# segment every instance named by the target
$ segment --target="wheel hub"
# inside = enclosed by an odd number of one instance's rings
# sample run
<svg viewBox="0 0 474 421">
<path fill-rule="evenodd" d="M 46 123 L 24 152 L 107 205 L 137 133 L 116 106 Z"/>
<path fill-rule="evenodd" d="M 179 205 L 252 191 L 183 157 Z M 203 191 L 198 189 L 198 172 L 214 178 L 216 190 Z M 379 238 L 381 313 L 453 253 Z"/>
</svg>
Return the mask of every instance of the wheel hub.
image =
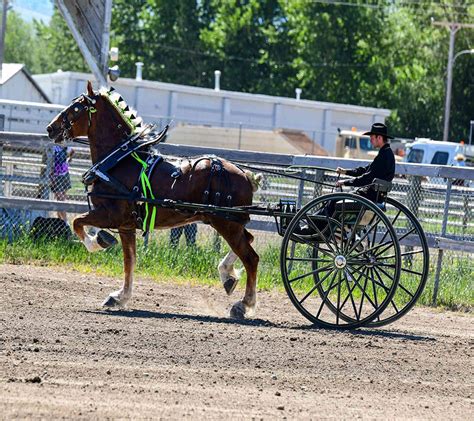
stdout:
<svg viewBox="0 0 474 421">
<path fill-rule="evenodd" d="M 373 267 L 377 261 L 376 257 L 374 255 L 370 254 L 369 254 L 365 257 L 367 257 L 367 267 Z"/>
<path fill-rule="evenodd" d="M 334 260 L 334 265 L 335 263 L 336 268 L 341 269 L 343 269 L 346 265 L 346 259 L 345 257 L 341 255 L 337 255 Z"/>
</svg>

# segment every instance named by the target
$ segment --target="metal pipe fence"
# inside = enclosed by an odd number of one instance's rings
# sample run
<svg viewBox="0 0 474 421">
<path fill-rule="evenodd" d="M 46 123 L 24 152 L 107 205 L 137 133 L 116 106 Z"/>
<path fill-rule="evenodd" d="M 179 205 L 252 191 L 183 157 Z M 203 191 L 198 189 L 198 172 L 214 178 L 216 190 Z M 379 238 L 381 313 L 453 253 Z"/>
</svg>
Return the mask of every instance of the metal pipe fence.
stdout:
<svg viewBox="0 0 474 421">
<path fill-rule="evenodd" d="M 85 212 L 88 208 L 81 176 L 91 164 L 88 148 L 72 144 L 75 152 L 69 166 L 68 176 L 57 182 L 53 180 L 55 147 L 46 136 L 29 134 L 0 132 L 0 237 L 11 242 L 23 234 L 31 233 L 32 226 L 47 231 L 52 228 L 43 225 L 52 223 L 49 217 L 66 212 L 68 221 L 76 214 Z M 406 205 L 418 218 L 425 231 L 431 251 L 432 262 L 437 261 L 432 270 L 432 303 L 436 305 L 437 295 L 444 278 L 453 275 L 449 273 L 454 261 L 458 267 L 467 264 L 474 254 L 474 168 L 465 168 L 416 164 L 397 163 L 396 176 L 390 196 Z M 269 169 L 281 174 L 264 174 L 262 186 L 255 194 L 254 201 L 264 206 L 278 203 L 280 199 L 294 199 L 299 208 L 321 194 L 329 193 L 336 179 L 334 169 L 340 166 L 347 168 L 365 165 L 366 161 L 327 157 L 275 154 L 223 149 L 214 149 L 165 144 L 157 146 L 162 155 L 184 158 L 202 155 L 215 155 L 237 162 L 245 163 L 255 167 L 255 171 Z M 252 218 L 248 228 L 257 232 L 257 248 L 270 244 L 277 244 L 281 240 L 276 232 L 275 222 L 271 217 L 260 216 Z M 285 174 L 300 175 L 329 185 L 317 184 L 286 177 Z M 206 237 L 208 228 L 200 225 L 198 231 Z M 70 231 L 66 223 L 62 228 Z M 451 265 L 444 265 L 447 260 Z"/>
</svg>

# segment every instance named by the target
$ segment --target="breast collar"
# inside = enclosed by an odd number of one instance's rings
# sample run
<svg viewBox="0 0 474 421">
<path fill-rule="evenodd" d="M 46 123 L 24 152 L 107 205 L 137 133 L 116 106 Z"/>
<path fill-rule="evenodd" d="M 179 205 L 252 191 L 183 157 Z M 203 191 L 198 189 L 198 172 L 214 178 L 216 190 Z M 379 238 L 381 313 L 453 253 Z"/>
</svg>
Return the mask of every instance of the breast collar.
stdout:
<svg viewBox="0 0 474 421">
<path fill-rule="evenodd" d="M 143 137 L 143 132 L 130 136 L 117 146 L 105 157 L 91 166 L 82 176 L 82 181 L 86 188 L 94 183 L 98 179 L 112 186 L 121 193 L 130 194 L 130 191 L 121 183 L 107 173 L 121 161 L 136 152 L 147 149 L 151 146 L 160 142 L 166 137 L 169 126 L 167 125 L 162 131 L 156 134 L 152 132 L 154 126 L 147 126 L 148 132 Z"/>
</svg>

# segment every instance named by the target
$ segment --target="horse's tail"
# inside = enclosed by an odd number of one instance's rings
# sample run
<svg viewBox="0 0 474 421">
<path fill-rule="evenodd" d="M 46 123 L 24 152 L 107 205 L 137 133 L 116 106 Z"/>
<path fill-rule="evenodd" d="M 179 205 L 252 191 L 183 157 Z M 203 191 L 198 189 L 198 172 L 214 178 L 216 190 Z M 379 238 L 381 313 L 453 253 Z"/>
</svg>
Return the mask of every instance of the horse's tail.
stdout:
<svg viewBox="0 0 474 421">
<path fill-rule="evenodd" d="M 245 170 L 245 174 L 250 183 L 252 187 L 252 191 L 255 192 L 258 190 L 263 179 L 263 174 L 261 173 L 256 174 L 248 170 Z"/>
</svg>

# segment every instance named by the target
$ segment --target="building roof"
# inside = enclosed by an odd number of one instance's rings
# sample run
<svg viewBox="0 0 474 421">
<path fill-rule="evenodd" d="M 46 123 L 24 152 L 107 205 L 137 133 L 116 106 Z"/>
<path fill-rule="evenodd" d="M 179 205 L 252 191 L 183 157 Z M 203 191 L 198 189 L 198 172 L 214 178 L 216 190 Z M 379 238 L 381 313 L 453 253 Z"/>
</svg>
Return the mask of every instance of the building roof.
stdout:
<svg viewBox="0 0 474 421">
<path fill-rule="evenodd" d="M 3 63 L 0 74 L 0 85 L 3 85 L 10 79 L 15 75 L 20 72 L 22 72 L 35 88 L 44 99 L 46 102 L 51 103 L 51 101 L 31 75 L 24 64 L 18 63 Z"/>
</svg>

